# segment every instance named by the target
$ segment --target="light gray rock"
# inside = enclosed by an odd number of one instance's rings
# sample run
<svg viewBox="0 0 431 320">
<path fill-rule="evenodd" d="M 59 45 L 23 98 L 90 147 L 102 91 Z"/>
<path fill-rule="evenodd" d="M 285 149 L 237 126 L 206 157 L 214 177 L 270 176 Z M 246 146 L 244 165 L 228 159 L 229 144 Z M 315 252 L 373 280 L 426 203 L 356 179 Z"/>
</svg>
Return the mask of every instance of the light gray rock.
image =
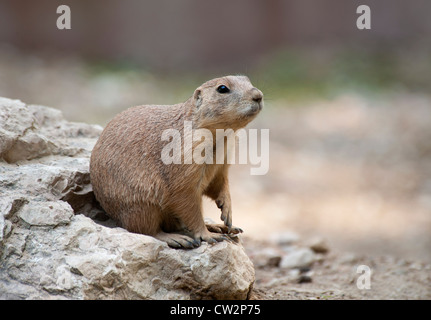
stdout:
<svg viewBox="0 0 431 320">
<path fill-rule="evenodd" d="M 257 268 L 261 268 L 266 266 L 271 267 L 277 267 L 279 264 L 281 260 L 283 252 L 274 248 L 268 247 L 270 248 L 264 248 L 258 249 L 253 250 L 252 255 L 251 253 L 251 258 Z"/>
<path fill-rule="evenodd" d="M 297 248 L 286 254 L 281 258 L 280 265 L 281 268 L 304 268 L 308 267 L 315 261 L 316 257 L 314 253 L 311 249 L 307 248 Z"/>
<path fill-rule="evenodd" d="M 148 236 L 131 233 L 115 226 L 97 206 L 92 190 L 88 169 L 91 150 L 102 129 L 98 126 L 66 122 L 58 110 L 40 106 L 28 106 L 19 101 L 0 98 L 0 171 L 0 299 L 225 299 L 247 299 L 254 282 L 254 269 L 241 244 L 223 242 L 212 245 L 205 243 L 193 250 L 176 250 L 168 247 L 165 243 Z"/>
<path fill-rule="evenodd" d="M 283 231 L 285 232 L 280 232 L 272 234 L 270 237 L 270 241 L 278 245 L 285 246 L 290 246 L 298 242 L 299 240 L 299 236 L 295 232 L 289 231 Z"/>
<path fill-rule="evenodd" d="M 24 222 L 30 226 L 44 226 L 55 227 L 61 225 L 68 224 L 73 216 L 74 216 L 74 212 L 71 206 L 67 202 L 59 201 L 33 201 L 31 202 L 27 202 L 21 209 L 19 213 L 19 218 Z"/>
<path fill-rule="evenodd" d="M 252 265 L 245 263 L 248 259 L 241 246 L 227 242 L 219 243 L 212 246 L 205 243 L 199 248 L 187 251 L 171 249 L 164 243 L 148 236 L 130 233 L 120 228 L 107 228 L 99 225 L 83 215 L 74 215 L 68 224 L 60 225 L 54 229 L 37 227 L 29 229 L 15 229 L 8 239 L 7 246 L 3 255 L 7 261 L 0 276 L 0 298 L 15 297 L 21 299 L 47 299 L 60 297 L 74 299 L 196 299 L 205 298 L 228 299 L 246 299 L 254 279 L 254 271 Z M 28 296 L 24 288 L 30 285 L 35 290 Z"/>
<path fill-rule="evenodd" d="M 98 137 L 102 129 L 100 126 L 74 123 L 66 121 L 59 110 L 42 106 L 34 105 L 27 106 L 22 102 L 18 100 L 12 100 L 4 98 L 0 98 L 0 158 L 9 163 L 14 163 L 23 160 L 27 160 L 36 159 L 50 155 L 74 156 L 83 153 L 87 154 L 91 151 L 93 140 Z"/>
</svg>

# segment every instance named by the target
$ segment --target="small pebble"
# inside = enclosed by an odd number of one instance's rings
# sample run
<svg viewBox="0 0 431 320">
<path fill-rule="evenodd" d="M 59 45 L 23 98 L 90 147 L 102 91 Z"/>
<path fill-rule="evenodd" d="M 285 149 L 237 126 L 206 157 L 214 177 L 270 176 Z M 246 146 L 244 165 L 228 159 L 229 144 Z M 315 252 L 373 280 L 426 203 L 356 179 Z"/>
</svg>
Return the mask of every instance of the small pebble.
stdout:
<svg viewBox="0 0 431 320">
<path fill-rule="evenodd" d="M 297 279 L 297 283 L 308 283 L 312 282 L 312 280 L 311 276 L 310 276 L 306 274 L 301 274 Z"/>
<path fill-rule="evenodd" d="M 327 243 L 325 239 L 318 237 L 310 240 L 309 245 L 310 249 L 311 249 L 316 253 L 318 253 L 325 254 L 329 252 L 329 248 Z"/>
</svg>

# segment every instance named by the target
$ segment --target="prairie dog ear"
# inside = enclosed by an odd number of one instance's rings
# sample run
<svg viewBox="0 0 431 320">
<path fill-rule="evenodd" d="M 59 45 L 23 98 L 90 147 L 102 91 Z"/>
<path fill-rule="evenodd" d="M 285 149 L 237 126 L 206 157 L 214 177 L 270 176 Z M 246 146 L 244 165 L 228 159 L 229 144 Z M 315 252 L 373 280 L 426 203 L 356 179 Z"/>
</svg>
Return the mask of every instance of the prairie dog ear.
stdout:
<svg viewBox="0 0 431 320">
<path fill-rule="evenodd" d="M 195 107 L 198 108 L 201 106 L 202 102 L 202 93 L 200 88 L 196 89 L 193 96 L 194 100 Z"/>
</svg>

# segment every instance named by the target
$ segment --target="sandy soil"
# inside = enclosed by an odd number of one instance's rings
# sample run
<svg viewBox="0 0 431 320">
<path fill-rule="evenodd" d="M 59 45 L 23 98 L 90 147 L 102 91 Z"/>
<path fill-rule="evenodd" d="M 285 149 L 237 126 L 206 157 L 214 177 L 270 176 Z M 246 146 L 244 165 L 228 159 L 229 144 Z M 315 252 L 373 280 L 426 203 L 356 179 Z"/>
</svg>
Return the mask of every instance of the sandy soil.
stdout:
<svg viewBox="0 0 431 320">
<path fill-rule="evenodd" d="M 371 300 L 392 299 L 431 299 L 431 265 L 423 262 L 386 255 L 377 256 L 343 252 L 339 251 L 331 251 L 327 254 L 320 256 L 318 260 L 308 267 L 296 269 L 288 269 L 272 265 L 260 265 L 261 259 L 254 257 L 259 247 L 271 248 L 278 247 L 269 241 L 257 242 L 247 238 L 245 245 L 247 252 L 255 264 L 256 280 L 251 299 L 257 299 L 284 300 L 288 299 L 317 300 L 369 299 Z M 366 286 L 365 278 L 368 274 L 359 266 L 368 266 L 370 272 L 369 287 Z"/>
</svg>

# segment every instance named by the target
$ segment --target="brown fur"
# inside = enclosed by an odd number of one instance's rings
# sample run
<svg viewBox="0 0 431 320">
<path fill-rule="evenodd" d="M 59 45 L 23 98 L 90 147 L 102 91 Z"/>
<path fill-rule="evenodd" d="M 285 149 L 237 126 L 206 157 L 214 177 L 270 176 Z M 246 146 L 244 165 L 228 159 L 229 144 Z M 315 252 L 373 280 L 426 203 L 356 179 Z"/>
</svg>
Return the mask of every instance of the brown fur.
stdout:
<svg viewBox="0 0 431 320">
<path fill-rule="evenodd" d="M 193 129 L 204 128 L 211 130 L 215 144 L 215 129 L 230 129 L 236 130 L 245 126 L 255 117 L 262 107 L 262 93 L 252 86 L 248 78 L 244 76 L 228 76 L 211 80 L 196 89 L 192 97 L 183 103 L 169 106 L 152 105 L 132 107 L 119 114 L 106 126 L 92 152 L 90 166 L 91 180 L 96 198 L 107 213 L 129 231 L 153 236 L 168 243 L 172 247 L 181 247 L 190 248 L 199 246 L 202 240 L 212 243 L 226 239 L 223 233 L 228 232 L 239 233 L 241 229 L 232 227 L 232 214 L 228 180 L 228 164 L 175 164 L 165 165 L 161 159 L 162 148 L 169 142 L 162 141 L 162 132 L 167 129 L 177 129 L 181 134 L 183 144 L 184 121 L 192 121 Z M 221 217 L 225 225 L 205 225 L 202 213 L 202 195 L 206 195 L 214 200 L 222 212 Z M 219 85 L 226 85 L 231 92 L 222 94 L 216 90 Z"/>
</svg>

